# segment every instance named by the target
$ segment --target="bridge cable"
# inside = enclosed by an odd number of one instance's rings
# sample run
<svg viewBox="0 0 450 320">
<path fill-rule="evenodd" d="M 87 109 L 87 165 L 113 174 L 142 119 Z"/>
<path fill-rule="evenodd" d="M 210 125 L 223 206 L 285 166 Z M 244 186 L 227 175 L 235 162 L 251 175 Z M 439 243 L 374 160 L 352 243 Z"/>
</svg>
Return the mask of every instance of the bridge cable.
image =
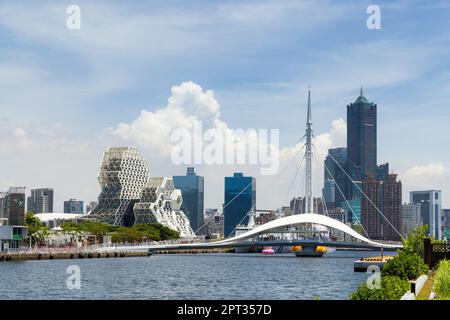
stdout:
<svg viewBox="0 0 450 320">
<path fill-rule="evenodd" d="M 268 185 L 270 185 L 274 184 L 292 163 L 299 154 L 303 149 L 305 146 L 304 144 L 296 153 L 287 166 L 285 166 L 281 172 L 277 174 L 274 180 Z M 226 204 L 222 207 L 222 213 L 225 208 L 230 204 L 254 182 L 252 182 L 248 185 L 242 190 Z M 202 228 L 206 226 L 219 212 L 218 212 L 214 214 L 195 231 L 195 233 L 199 232 Z M 296 145 L 306 136 L 304 135 L 297 141 Z"/>
<path fill-rule="evenodd" d="M 349 203 L 341 189 L 339 185 L 334 178 L 329 169 L 324 162 L 324 166 L 325 168 L 332 178 L 332 182 L 333 180 L 335 183 L 335 185 L 340 193 L 344 199 L 347 205 L 350 209 L 354 217 L 358 222 L 362 228 L 367 238 L 370 239 L 370 238 L 367 232 L 362 224 L 360 220 L 357 216 L 353 209 L 353 208 Z"/>
<path fill-rule="evenodd" d="M 373 206 L 381 215 L 395 231 L 400 237 L 402 239 L 404 239 L 403 235 L 398 231 L 395 227 L 379 209 L 372 201 L 363 191 L 354 181 L 348 174 L 341 166 L 331 154 L 328 154 L 350 180 L 364 196 Z M 313 136 L 313 137 L 320 145 L 320 142 Z"/>
<path fill-rule="evenodd" d="M 304 161 L 306 157 L 307 156 L 304 156 L 301 161 L 299 166 L 296 171 L 296 173 L 294 177 L 291 182 L 287 192 L 284 198 L 283 199 L 283 203 L 285 203 L 287 196 L 288 198 L 289 193 L 291 190 L 294 183 L 297 179 L 297 177 L 299 173 Z M 294 196 L 295 198 L 295 195 Z"/>
</svg>

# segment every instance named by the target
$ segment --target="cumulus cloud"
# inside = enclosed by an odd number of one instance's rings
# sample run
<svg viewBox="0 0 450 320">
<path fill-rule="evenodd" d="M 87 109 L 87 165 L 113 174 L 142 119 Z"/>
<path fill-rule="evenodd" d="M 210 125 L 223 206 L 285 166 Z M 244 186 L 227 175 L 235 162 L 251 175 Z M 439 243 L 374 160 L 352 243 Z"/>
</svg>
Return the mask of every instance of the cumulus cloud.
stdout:
<svg viewBox="0 0 450 320">
<path fill-rule="evenodd" d="M 434 162 L 429 164 L 421 165 L 417 165 L 410 168 L 401 173 L 400 176 L 405 185 L 410 189 L 409 191 L 420 189 L 448 189 L 449 182 L 450 176 L 450 165 L 447 165 L 440 162 Z"/>
<path fill-rule="evenodd" d="M 155 111 L 142 110 L 140 115 L 130 124 L 124 123 L 120 123 L 116 128 L 111 130 L 112 134 L 121 138 L 126 141 L 135 143 L 142 147 L 154 151 L 155 156 L 159 155 L 165 157 L 170 156 L 171 148 L 170 135 L 176 129 L 183 129 L 191 131 L 195 121 L 202 121 L 208 129 L 219 124 L 219 111 L 220 107 L 211 90 L 204 92 L 199 85 L 190 81 L 185 82 L 178 86 L 173 86 L 171 90 L 172 95 L 169 98 L 166 106 Z"/>
<path fill-rule="evenodd" d="M 172 86 L 170 97 L 166 106 L 155 111 L 143 110 L 137 118 L 130 123 L 121 123 L 115 128 L 110 129 L 110 133 L 130 143 L 136 144 L 142 148 L 150 151 L 156 157 L 166 158 L 172 154 L 174 143 L 172 133 L 179 132 L 178 136 L 192 135 L 190 144 L 194 145 L 193 140 L 201 140 L 204 145 L 208 138 L 222 144 L 223 159 L 216 159 L 216 163 L 229 163 L 234 162 L 227 158 L 227 148 L 232 148 L 236 153 L 240 151 L 244 152 L 249 151 L 249 147 L 259 143 L 260 148 L 268 148 L 272 146 L 271 141 L 262 141 L 258 135 L 256 129 L 243 130 L 245 129 L 232 130 L 220 117 L 220 105 L 216 99 L 212 90 L 203 90 L 201 86 L 191 81 Z M 202 152 L 202 162 L 206 161 L 204 152 L 206 148 Z M 197 128 L 201 131 L 200 136 L 196 135 Z M 249 152 L 245 157 L 250 157 Z M 222 140 L 218 141 L 219 135 Z"/>
<path fill-rule="evenodd" d="M 137 145 L 142 149 L 145 155 L 158 169 L 152 173 L 157 175 L 161 173 L 161 167 L 171 167 L 176 171 L 176 165 L 171 161 L 167 161 L 171 155 L 171 150 L 174 146 L 171 140 L 171 135 L 174 130 L 183 130 L 190 134 L 196 125 L 196 121 L 201 121 L 203 125 L 203 132 L 218 133 L 225 137 L 225 145 L 232 143 L 239 151 L 241 147 L 248 151 L 250 146 L 257 144 L 262 148 L 279 148 L 271 141 L 262 139 L 255 129 L 232 129 L 220 116 L 220 105 L 211 90 L 204 90 L 196 83 L 190 81 L 173 86 L 166 106 L 153 111 L 143 110 L 135 120 L 129 123 L 121 123 L 108 131 L 114 136 L 129 144 Z M 211 191 L 208 196 L 208 203 L 214 202 L 215 206 L 222 201 L 223 177 L 231 174 L 235 171 L 241 171 L 248 175 L 257 176 L 259 189 L 258 205 L 264 207 L 274 207 L 284 205 L 284 199 L 294 177 L 299 181 L 294 184 L 300 185 L 303 166 L 299 168 L 303 152 L 299 152 L 303 142 L 284 148 L 275 153 L 278 169 L 265 176 L 259 169 L 263 166 L 260 160 L 256 165 L 249 164 L 249 157 L 240 163 L 236 161 L 228 163 L 226 161 L 210 165 L 204 161 L 195 165 L 205 177 L 209 190 L 217 190 L 213 196 Z M 323 176 L 323 161 L 329 148 L 344 146 L 346 138 L 346 122 L 341 118 L 333 121 L 328 132 L 316 134 L 315 154 L 313 166 L 315 182 L 315 193 L 320 196 Z M 293 196 L 298 196 L 302 193 L 294 187 L 291 191 Z M 276 179 L 278 187 L 267 189 L 267 185 L 271 187 Z"/>
</svg>

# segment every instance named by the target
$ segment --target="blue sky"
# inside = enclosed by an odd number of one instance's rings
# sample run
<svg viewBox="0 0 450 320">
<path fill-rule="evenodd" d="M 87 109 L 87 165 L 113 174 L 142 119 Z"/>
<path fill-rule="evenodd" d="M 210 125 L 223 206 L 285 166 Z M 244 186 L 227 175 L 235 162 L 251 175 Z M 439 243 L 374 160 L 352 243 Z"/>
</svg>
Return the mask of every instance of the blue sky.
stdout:
<svg viewBox="0 0 450 320">
<path fill-rule="evenodd" d="M 443 189 L 444 205 L 450 206 L 450 169 L 448 137 L 450 86 L 450 3 L 445 1 L 150 1 L 135 3 L 120 1 L 5 1 L 0 3 L 0 132 L 3 138 L 0 144 L 0 186 L 2 190 L 10 185 L 55 187 L 59 211 L 65 198 L 76 197 L 86 201 L 95 199 L 99 190 L 96 177 L 101 154 L 108 145 L 137 144 L 151 163 L 152 175 L 170 175 L 184 173 L 185 167 L 168 165 L 151 144 L 140 145 L 141 137 L 112 134 L 120 123 L 131 124 L 139 118 L 142 110 L 154 112 L 165 108 L 173 86 L 190 81 L 213 93 L 220 106 L 220 118 L 231 128 L 280 128 L 281 147 L 291 147 L 304 132 L 306 93 L 308 85 L 312 86 L 315 134 L 332 133 L 332 121 L 342 118 L 345 122 L 347 104 L 355 100 L 362 84 L 368 99 L 378 104 L 378 157 L 380 163 L 388 161 L 404 183 L 404 201 L 408 191 L 418 189 Z M 199 171 L 209 181 L 206 206 L 219 207 L 223 198 L 223 176 L 243 168 L 224 167 L 219 170 L 200 167 Z M 81 7 L 82 30 L 67 30 L 65 9 L 72 3 Z M 367 8 L 372 3 L 381 7 L 381 31 L 366 28 Z M 257 198 L 259 207 L 278 207 L 284 204 L 280 197 L 268 197 L 262 177 Z M 332 146 L 342 145 L 342 139 L 332 139 Z M 282 183 L 278 189 L 287 189 Z"/>
</svg>

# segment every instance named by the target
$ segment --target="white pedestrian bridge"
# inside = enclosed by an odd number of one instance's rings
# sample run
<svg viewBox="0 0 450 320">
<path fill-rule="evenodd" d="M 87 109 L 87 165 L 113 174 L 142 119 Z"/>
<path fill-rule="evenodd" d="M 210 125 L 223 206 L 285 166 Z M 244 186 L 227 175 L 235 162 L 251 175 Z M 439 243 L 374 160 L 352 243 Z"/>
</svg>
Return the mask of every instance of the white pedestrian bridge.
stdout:
<svg viewBox="0 0 450 320">
<path fill-rule="evenodd" d="M 373 241 L 363 236 L 347 225 L 339 221 L 324 215 L 310 213 L 308 214 L 298 214 L 280 218 L 258 226 L 251 230 L 233 237 L 218 241 L 177 244 L 148 245 L 101 247 L 96 249 L 97 251 L 126 250 L 172 250 L 195 249 L 232 248 L 259 245 L 323 245 L 333 247 L 342 247 L 384 249 L 393 250 L 402 248 L 402 245 L 396 244 L 389 244 Z M 267 234 L 272 231 L 287 227 L 304 225 L 315 224 L 338 230 L 352 237 L 357 241 L 348 242 L 344 242 L 321 240 L 286 240 L 260 241 L 256 240 L 259 235 Z"/>
</svg>

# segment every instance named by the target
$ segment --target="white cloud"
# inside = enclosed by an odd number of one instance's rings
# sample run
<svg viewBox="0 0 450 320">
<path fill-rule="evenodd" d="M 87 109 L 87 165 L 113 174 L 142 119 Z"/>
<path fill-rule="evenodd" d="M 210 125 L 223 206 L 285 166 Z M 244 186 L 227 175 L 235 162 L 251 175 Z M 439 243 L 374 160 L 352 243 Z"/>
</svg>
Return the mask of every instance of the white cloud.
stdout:
<svg viewBox="0 0 450 320">
<path fill-rule="evenodd" d="M 169 162 L 172 144 L 170 140 L 172 130 L 183 128 L 189 131 L 194 127 L 194 121 L 201 120 L 205 124 L 203 130 L 212 129 L 218 130 L 246 146 L 250 143 L 258 143 L 254 136 L 238 133 L 232 130 L 229 125 L 220 118 L 220 105 L 211 90 L 205 91 L 198 85 L 190 81 L 173 87 L 167 105 L 154 111 L 143 110 L 139 116 L 129 124 L 121 123 L 115 128 L 110 128 L 109 133 L 121 139 L 128 144 L 136 144 L 141 148 L 145 156 L 156 170 L 152 170 L 152 175 L 160 175 L 162 171 L 176 172 L 179 167 Z M 291 184 L 301 187 L 301 177 L 303 173 L 303 167 L 299 169 L 300 157 L 304 154 L 297 155 L 301 145 L 297 144 L 280 150 L 280 172 L 269 176 L 261 175 L 258 166 L 248 164 L 210 165 L 197 165 L 197 171 L 205 176 L 205 180 L 207 184 L 207 205 L 218 206 L 223 200 L 223 177 L 239 171 L 257 178 L 258 190 L 258 206 L 267 208 L 285 205 L 286 197 L 297 196 L 301 194 L 300 188 L 292 188 L 288 191 Z M 316 154 L 313 166 L 315 182 L 315 191 L 317 195 L 321 194 L 323 174 L 323 168 L 322 164 L 329 148 L 345 145 L 346 129 L 345 121 L 342 118 L 332 121 L 330 131 L 316 136 L 319 143 L 315 143 L 316 149 Z M 298 171 L 296 182 L 291 182 Z M 278 187 L 272 188 L 274 180 Z"/>
<path fill-rule="evenodd" d="M 445 164 L 441 162 L 432 162 L 432 163 L 420 165 L 416 165 L 399 173 L 399 176 L 403 184 L 403 202 L 409 202 L 409 191 L 428 190 L 441 190 L 443 195 L 443 207 L 449 207 L 449 199 L 448 194 L 450 194 L 450 164 Z"/>
</svg>

